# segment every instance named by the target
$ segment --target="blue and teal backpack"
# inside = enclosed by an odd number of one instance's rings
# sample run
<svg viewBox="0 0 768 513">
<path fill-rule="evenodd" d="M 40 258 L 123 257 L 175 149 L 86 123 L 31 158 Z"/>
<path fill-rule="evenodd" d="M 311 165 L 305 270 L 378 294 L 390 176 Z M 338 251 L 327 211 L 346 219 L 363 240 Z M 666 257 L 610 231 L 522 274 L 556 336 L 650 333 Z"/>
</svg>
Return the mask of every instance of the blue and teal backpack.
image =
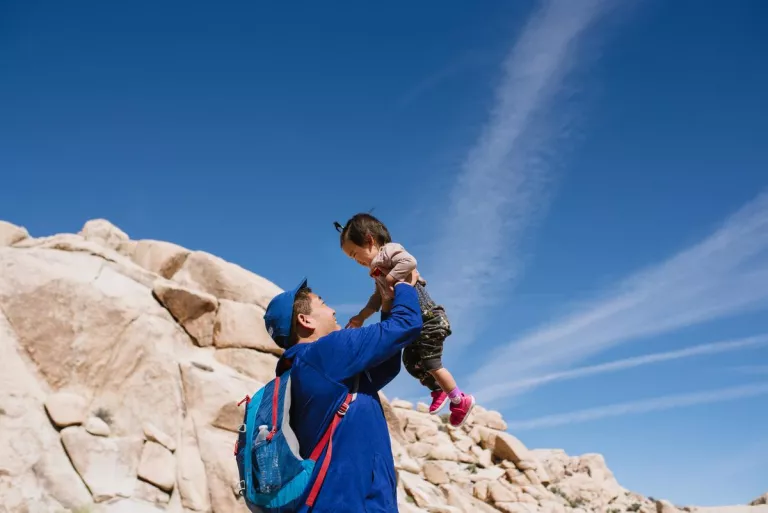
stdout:
<svg viewBox="0 0 768 513">
<path fill-rule="evenodd" d="M 239 493 L 252 513 L 287 513 L 299 510 L 301 499 L 310 485 L 316 462 L 327 445 L 327 454 L 305 501 L 306 506 L 313 506 L 326 475 L 332 452 L 332 436 L 338 424 L 344 416 L 351 402 L 355 399 L 358 382 L 356 378 L 353 392 L 348 394 L 319 442 L 308 459 L 302 459 L 297 438 L 290 424 L 291 388 L 291 376 L 290 361 L 286 361 L 286 368 L 281 369 L 275 378 L 257 391 L 253 397 L 246 396 L 238 405 L 245 403 L 244 421 L 240 428 L 234 451 L 240 479 Z"/>
</svg>

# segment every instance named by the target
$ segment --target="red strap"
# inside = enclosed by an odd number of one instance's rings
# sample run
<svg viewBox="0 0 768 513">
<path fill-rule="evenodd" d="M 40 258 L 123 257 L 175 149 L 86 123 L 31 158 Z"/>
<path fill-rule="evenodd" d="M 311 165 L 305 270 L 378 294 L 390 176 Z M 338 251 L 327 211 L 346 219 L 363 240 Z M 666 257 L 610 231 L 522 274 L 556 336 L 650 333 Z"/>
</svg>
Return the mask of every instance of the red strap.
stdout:
<svg viewBox="0 0 768 513">
<path fill-rule="evenodd" d="M 316 461 L 327 444 L 328 450 L 316 479 L 311 489 L 306 502 L 307 506 L 312 507 L 313 506 L 326 475 L 331 460 L 332 452 L 332 438 L 338 424 L 346 413 L 353 396 L 348 393 L 344 402 L 339 408 L 321 440 L 310 455 L 310 459 Z"/>
<path fill-rule="evenodd" d="M 272 406 L 272 427 L 270 431 L 267 436 L 267 440 L 271 440 L 277 431 L 277 421 L 279 402 L 280 378 L 278 375 L 275 380 L 274 387 Z"/>
</svg>

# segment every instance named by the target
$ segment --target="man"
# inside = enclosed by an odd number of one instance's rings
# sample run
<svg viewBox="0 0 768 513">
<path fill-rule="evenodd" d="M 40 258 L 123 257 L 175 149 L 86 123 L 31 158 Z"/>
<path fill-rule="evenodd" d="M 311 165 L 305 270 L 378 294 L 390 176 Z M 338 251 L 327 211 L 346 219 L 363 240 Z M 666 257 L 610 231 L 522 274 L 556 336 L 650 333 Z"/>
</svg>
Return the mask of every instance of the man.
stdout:
<svg viewBox="0 0 768 513">
<path fill-rule="evenodd" d="M 396 478 L 388 428 L 377 392 L 400 372 L 401 350 L 419 337 L 422 323 L 414 276 L 411 282 L 397 282 L 391 310 L 379 323 L 356 329 L 341 329 L 331 308 L 302 281 L 295 289 L 279 294 L 269 304 L 265 314 L 266 329 L 278 345 L 286 350 L 278 363 L 278 369 L 290 359 L 291 365 L 291 411 L 292 427 L 299 441 L 302 457 L 307 458 L 320 439 L 341 404 L 357 383 L 357 396 L 336 429 L 332 442 L 332 457 L 325 477 L 312 509 L 302 506 L 299 512 L 397 513 Z M 315 478 L 322 465 L 324 453 L 315 466 Z"/>
</svg>

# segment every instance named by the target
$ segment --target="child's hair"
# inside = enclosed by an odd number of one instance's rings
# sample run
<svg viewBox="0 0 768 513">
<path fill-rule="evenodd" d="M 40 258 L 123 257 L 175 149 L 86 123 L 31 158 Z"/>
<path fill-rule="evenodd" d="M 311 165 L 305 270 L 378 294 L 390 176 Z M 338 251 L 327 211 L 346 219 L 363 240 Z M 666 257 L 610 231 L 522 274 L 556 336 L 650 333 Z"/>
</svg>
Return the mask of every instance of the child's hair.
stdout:
<svg viewBox="0 0 768 513">
<path fill-rule="evenodd" d="M 337 222 L 333 224 L 340 233 L 340 243 L 342 247 L 347 239 L 358 246 L 363 247 L 367 245 L 369 236 L 373 239 L 376 245 L 380 247 L 392 241 L 390 234 L 385 225 L 372 215 L 368 213 L 359 213 L 354 216 L 343 226 Z"/>
</svg>

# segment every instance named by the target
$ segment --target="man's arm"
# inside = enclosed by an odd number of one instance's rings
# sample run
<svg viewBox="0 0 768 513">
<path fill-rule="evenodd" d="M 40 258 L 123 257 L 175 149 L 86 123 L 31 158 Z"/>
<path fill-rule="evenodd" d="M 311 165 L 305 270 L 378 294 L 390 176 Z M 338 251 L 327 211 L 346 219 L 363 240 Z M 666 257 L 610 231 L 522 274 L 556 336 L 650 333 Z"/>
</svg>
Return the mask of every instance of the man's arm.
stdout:
<svg viewBox="0 0 768 513">
<path fill-rule="evenodd" d="M 421 331 L 422 321 L 417 295 L 414 288 L 407 283 L 402 282 L 395 285 L 395 296 L 391 312 L 386 320 L 361 328 L 336 331 L 310 344 L 303 357 L 331 378 L 340 381 L 377 366 L 396 355 L 401 349 L 417 339 Z"/>
<path fill-rule="evenodd" d="M 377 391 L 382 389 L 394 379 L 399 373 L 401 369 L 402 350 L 398 350 L 395 354 L 380 364 L 368 370 L 367 372 L 373 387 Z"/>
<path fill-rule="evenodd" d="M 373 387 L 377 390 L 381 390 L 395 378 L 399 373 L 401 369 L 402 350 L 398 350 L 394 355 L 380 364 L 367 370 L 370 379 Z M 389 312 L 382 312 L 382 320 L 389 319 Z"/>
</svg>

